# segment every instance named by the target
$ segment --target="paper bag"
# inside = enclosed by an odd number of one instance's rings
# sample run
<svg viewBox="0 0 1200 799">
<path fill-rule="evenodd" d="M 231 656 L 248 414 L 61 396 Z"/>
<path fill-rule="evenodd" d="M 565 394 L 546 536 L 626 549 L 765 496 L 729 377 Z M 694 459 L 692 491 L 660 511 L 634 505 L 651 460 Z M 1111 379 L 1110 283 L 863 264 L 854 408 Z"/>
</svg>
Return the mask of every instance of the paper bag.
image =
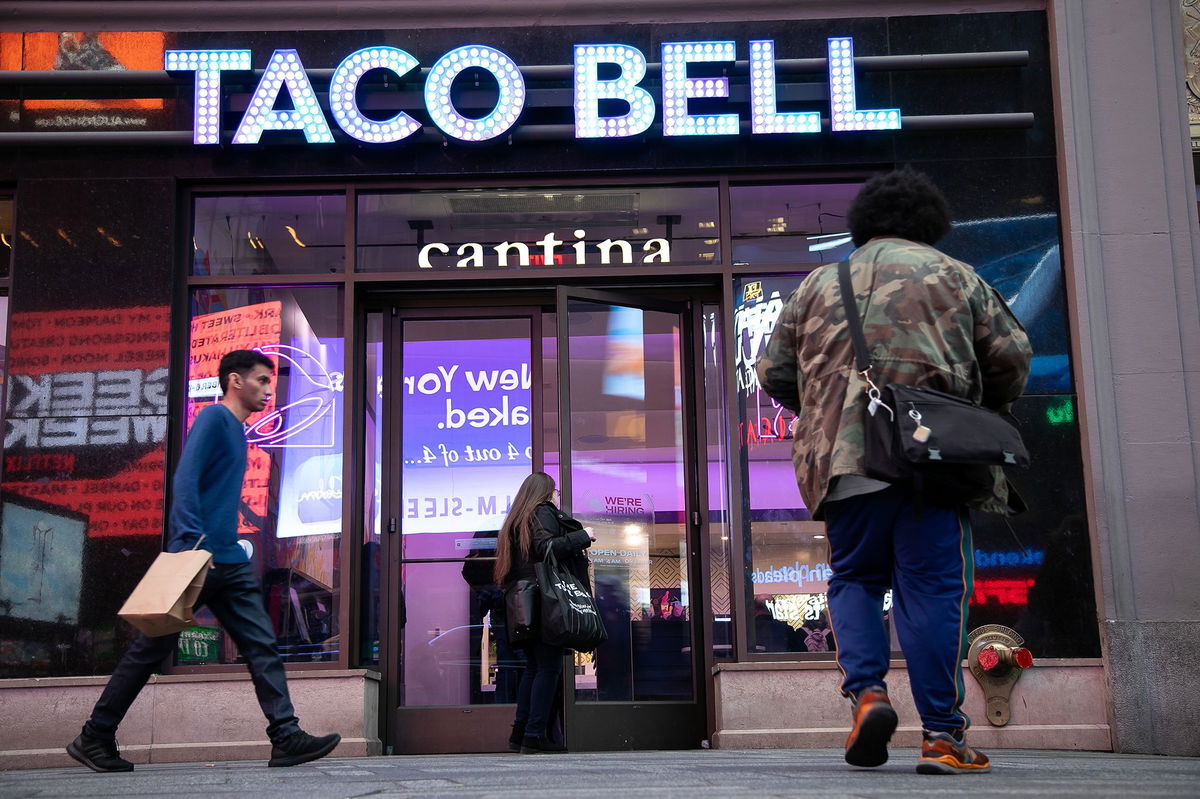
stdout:
<svg viewBox="0 0 1200 799">
<path fill-rule="evenodd" d="M 172 634 L 194 626 L 192 612 L 206 578 L 212 556 L 210 552 L 199 548 L 187 551 L 160 553 L 120 610 L 117 615 L 150 637 Z"/>
</svg>

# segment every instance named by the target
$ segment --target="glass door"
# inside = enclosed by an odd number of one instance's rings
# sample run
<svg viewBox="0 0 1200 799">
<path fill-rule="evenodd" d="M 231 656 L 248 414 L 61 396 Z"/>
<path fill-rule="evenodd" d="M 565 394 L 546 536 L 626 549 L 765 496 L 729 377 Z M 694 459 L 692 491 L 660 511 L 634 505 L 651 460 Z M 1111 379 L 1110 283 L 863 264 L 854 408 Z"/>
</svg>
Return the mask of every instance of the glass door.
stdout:
<svg viewBox="0 0 1200 799">
<path fill-rule="evenodd" d="M 496 536 L 516 489 L 532 470 L 542 468 L 539 435 L 530 421 L 541 417 L 540 387 L 541 317 L 538 309 L 490 310 L 479 312 L 407 312 L 391 319 L 391 361 L 385 381 L 392 393 L 387 439 L 391 450 L 389 499 L 383 546 L 392 586 L 400 587 L 392 608 L 391 632 L 382 641 L 387 672 L 388 738 L 395 753 L 487 752 L 505 750 L 523 658 L 509 646 L 503 632 L 503 599 L 492 577 Z"/>
<path fill-rule="evenodd" d="M 698 584 L 697 446 L 694 420 L 691 316 L 688 305 L 614 293 L 560 288 L 557 296 L 558 340 L 560 486 L 565 509 L 591 529 L 597 540 L 589 550 L 595 595 L 610 638 L 592 655 L 573 655 L 573 667 L 566 670 L 566 742 L 572 751 L 697 747 L 705 732 L 703 663 Z"/>
</svg>

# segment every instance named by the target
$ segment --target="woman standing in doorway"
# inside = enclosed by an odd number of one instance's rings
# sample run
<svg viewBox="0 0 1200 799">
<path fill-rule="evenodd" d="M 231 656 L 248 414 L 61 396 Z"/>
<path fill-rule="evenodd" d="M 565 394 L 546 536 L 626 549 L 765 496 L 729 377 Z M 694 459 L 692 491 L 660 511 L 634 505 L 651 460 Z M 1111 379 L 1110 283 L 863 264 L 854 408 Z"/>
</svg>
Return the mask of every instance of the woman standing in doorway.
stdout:
<svg viewBox="0 0 1200 799">
<path fill-rule="evenodd" d="M 534 563 L 544 560 L 552 548 L 559 563 L 588 587 L 588 560 L 584 552 L 595 539 L 575 520 L 558 508 L 559 494 L 552 478 L 542 472 L 533 472 L 520 486 L 498 535 L 494 573 L 496 581 L 507 593 L 519 579 L 535 579 Z M 510 749 L 527 754 L 565 751 L 565 747 L 552 742 L 547 734 L 549 718 L 562 667 L 565 650 L 536 639 L 523 644 L 526 667 L 519 686 L 515 718 L 509 742 Z"/>
</svg>

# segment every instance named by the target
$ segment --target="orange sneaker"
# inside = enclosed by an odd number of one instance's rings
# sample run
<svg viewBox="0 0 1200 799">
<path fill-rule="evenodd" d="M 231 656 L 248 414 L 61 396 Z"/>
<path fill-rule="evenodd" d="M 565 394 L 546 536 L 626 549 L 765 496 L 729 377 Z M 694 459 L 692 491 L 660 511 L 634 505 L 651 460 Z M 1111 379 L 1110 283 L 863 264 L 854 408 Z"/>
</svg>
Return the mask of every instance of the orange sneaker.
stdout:
<svg viewBox="0 0 1200 799">
<path fill-rule="evenodd" d="M 955 738 L 950 732 L 933 732 L 926 730 L 916 771 L 921 774 L 949 774 L 982 773 L 990 771 L 990 763 L 987 756 L 969 747 Z"/>
<path fill-rule="evenodd" d="M 848 764 L 860 767 L 873 767 L 881 765 L 888 760 L 887 745 L 897 726 L 898 717 L 882 687 L 871 687 L 860 691 L 855 705 L 854 726 L 845 744 L 845 759 Z"/>
</svg>

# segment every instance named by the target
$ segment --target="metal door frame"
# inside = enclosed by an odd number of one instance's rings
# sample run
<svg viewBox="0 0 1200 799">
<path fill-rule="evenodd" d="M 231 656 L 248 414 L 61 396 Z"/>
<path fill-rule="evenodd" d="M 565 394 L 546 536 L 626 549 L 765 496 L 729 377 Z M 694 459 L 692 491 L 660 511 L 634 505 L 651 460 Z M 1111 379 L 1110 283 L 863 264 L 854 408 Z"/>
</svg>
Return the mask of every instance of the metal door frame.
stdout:
<svg viewBox="0 0 1200 799">
<path fill-rule="evenodd" d="M 403 565 L 413 563 L 463 562 L 462 558 L 403 559 L 401 524 L 402 514 L 402 395 L 400 400 L 385 400 L 383 439 L 387 450 L 384 456 L 381 494 L 383 526 L 381 545 L 381 567 L 387 571 L 380 579 L 380 667 L 384 677 L 380 735 L 389 753 L 452 753 L 505 751 L 512 709 L 510 704 L 496 705 L 402 706 L 404 688 L 399 657 L 403 636 L 399 603 L 404 602 Z M 393 308 L 384 317 L 384 386 L 400 386 L 403 373 L 403 324 L 407 321 L 511 319 L 528 319 L 530 323 L 530 418 L 542 418 L 542 308 L 538 306 L 494 306 L 434 308 Z M 531 424 L 532 470 L 542 470 L 544 444 L 541 425 Z"/>
<path fill-rule="evenodd" d="M 703 452 L 706 459 L 705 433 L 697 412 L 699 398 L 703 396 L 702 375 L 696 369 L 699 302 L 694 299 L 678 301 L 626 292 L 585 289 L 560 284 L 556 289 L 559 432 L 560 491 L 564 510 L 571 512 L 570 427 L 571 414 L 568 304 L 571 299 L 678 314 L 680 326 L 681 411 L 683 415 L 685 530 L 688 555 L 688 576 L 691 584 L 700 587 L 690 611 L 693 700 L 575 703 L 574 668 L 564 668 L 563 690 L 564 728 L 571 751 L 599 751 L 629 749 L 695 749 L 707 737 L 712 655 L 704 625 L 711 622 L 709 578 L 702 565 L 707 533 L 707 491 L 698 469 Z M 618 729 L 625 731 L 623 738 L 612 733 Z M 574 663 L 570 654 L 563 666 Z"/>
</svg>

